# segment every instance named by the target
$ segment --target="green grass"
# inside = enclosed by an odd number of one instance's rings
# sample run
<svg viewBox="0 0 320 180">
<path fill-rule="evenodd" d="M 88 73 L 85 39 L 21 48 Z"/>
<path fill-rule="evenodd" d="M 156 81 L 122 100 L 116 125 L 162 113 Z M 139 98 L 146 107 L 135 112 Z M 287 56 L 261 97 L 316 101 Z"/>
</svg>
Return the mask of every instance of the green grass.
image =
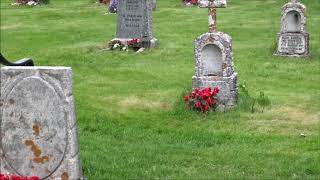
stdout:
<svg viewBox="0 0 320 180">
<path fill-rule="evenodd" d="M 160 42 L 158 47 L 140 54 L 100 51 L 116 35 L 116 15 L 104 15 L 106 7 L 95 5 L 89 0 L 52 0 L 50 5 L 35 7 L 12 7 L 9 0 L 2 0 L 1 5 L 1 52 L 10 59 L 18 59 L 24 57 L 32 57 L 37 65 L 70 66 L 73 70 L 81 155 L 85 176 L 91 179 L 212 179 L 218 178 L 243 179 L 251 178 L 256 179 L 320 179 L 320 12 L 320 0 L 303 0 L 308 9 L 308 30 L 311 36 L 311 56 L 305 60 L 276 57 L 272 55 L 275 48 L 276 37 L 280 24 L 280 8 L 287 0 L 230 0 L 227 9 L 218 9 L 218 29 L 231 35 L 233 39 L 235 67 L 239 75 L 239 83 L 246 82 L 252 95 L 257 96 L 260 90 L 270 97 L 272 105 L 263 112 L 251 113 L 240 106 L 227 113 L 215 113 L 205 115 L 185 110 L 182 97 L 191 89 L 191 78 L 194 73 L 193 41 L 200 35 L 207 31 L 207 9 L 181 7 L 180 0 L 160 0 L 153 15 L 155 36 Z M 301 137 L 299 133 L 305 133 L 306 137 Z"/>
</svg>

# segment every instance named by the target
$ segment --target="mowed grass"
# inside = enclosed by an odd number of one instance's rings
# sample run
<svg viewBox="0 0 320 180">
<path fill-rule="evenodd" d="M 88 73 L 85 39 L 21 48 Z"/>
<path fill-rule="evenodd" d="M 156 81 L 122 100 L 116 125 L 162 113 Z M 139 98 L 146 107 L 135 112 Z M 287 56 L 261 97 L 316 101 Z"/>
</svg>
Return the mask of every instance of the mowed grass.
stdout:
<svg viewBox="0 0 320 180">
<path fill-rule="evenodd" d="M 97 5 L 88 0 L 52 0 L 50 5 L 35 7 L 12 7 L 9 0 L 2 0 L 1 5 L 1 52 L 10 59 L 18 59 L 24 57 L 32 57 L 37 65 L 46 66 L 71 66 L 74 73 L 74 92 L 76 103 L 82 163 L 85 175 L 90 179 L 218 179 L 222 178 L 239 179 L 249 178 L 260 179 L 320 179 L 320 173 L 320 0 L 303 0 L 308 9 L 308 30 L 310 34 L 311 56 L 305 59 L 293 59 L 272 56 L 276 46 L 276 35 L 280 28 L 280 8 L 287 0 L 228 0 L 228 8 L 218 10 L 218 29 L 231 35 L 233 39 L 235 67 L 239 75 L 239 83 L 246 83 L 251 96 L 257 96 L 261 90 L 271 99 L 272 105 L 263 112 L 258 111 L 253 113 L 240 106 L 227 113 L 212 113 L 208 115 L 187 111 L 184 106 L 183 95 L 191 90 L 191 78 L 194 73 L 193 41 L 200 35 L 207 31 L 207 9 L 181 7 L 180 0 L 159 0 L 153 16 L 155 38 L 159 38 L 159 47 L 143 53 L 102 51 L 108 41 L 115 37 L 116 29 L 116 15 L 104 15 L 106 7 Z M 240 91 L 240 99 L 244 98 Z M 307 136 L 302 138 L 301 133 Z"/>
</svg>

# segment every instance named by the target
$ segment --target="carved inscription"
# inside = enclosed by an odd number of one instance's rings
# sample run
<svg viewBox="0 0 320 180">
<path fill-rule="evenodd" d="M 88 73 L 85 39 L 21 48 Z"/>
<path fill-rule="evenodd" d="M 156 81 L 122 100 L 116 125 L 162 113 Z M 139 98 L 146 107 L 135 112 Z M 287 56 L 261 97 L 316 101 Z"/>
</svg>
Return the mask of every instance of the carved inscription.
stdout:
<svg viewBox="0 0 320 180">
<path fill-rule="evenodd" d="M 298 53 L 296 54 L 301 54 L 305 52 L 306 48 L 306 44 L 305 39 L 303 36 L 296 34 L 298 35 L 289 34 L 291 35 L 284 35 L 280 36 L 279 41 L 280 46 L 279 47 L 279 52 L 287 53 L 291 54 Z"/>
<path fill-rule="evenodd" d="M 128 39 L 135 38 L 141 38 L 139 39 L 145 38 L 151 36 L 151 26 L 150 22 L 151 14 L 151 9 L 148 9 L 148 7 L 147 0 L 123 0 L 119 2 L 118 14 L 117 37 L 120 38 Z"/>
</svg>

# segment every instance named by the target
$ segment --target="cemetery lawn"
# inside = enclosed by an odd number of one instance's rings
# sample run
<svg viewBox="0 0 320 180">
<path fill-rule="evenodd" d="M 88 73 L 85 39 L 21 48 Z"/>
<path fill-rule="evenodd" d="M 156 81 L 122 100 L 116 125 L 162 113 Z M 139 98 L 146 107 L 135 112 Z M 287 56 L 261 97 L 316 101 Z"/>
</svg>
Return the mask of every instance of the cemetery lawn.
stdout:
<svg viewBox="0 0 320 180">
<path fill-rule="evenodd" d="M 218 29 L 231 35 L 233 39 L 235 68 L 239 75 L 238 83 L 245 84 L 251 96 L 256 97 L 263 91 L 270 99 L 272 105 L 264 109 L 258 107 L 253 114 L 246 102 L 248 98 L 240 91 L 239 105 L 232 112 L 205 114 L 187 111 L 184 105 L 183 96 L 191 90 L 191 78 L 194 72 L 193 42 L 198 36 L 207 31 L 207 9 L 182 7 L 179 0 L 159 0 L 153 16 L 155 37 L 159 39 L 160 44 L 157 48 L 138 54 L 131 52 L 116 52 L 102 51 L 108 41 L 115 37 L 116 29 L 116 15 L 104 15 L 106 7 L 98 5 L 89 0 L 52 0 L 50 5 L 35 7 L 13 7 L 10 0 L 1 0 L 1 51 L 8 59 L 13 60 L 25 57 L 32 57 L 36 65 L 47 66 L 70 66 L 73 70 L 81 158 L 85 175 L 89 179 L 204 179 L 222 178 L 239 179 L 245 178 L 270 179 L 276 178 L 319 179 L 320 175 L 320 5 L 320 0 L 306 0 L 302 2 L 308 7 L 308 30 L 310 34 L 311 56 L 306 59 L 293 59 L 272 56 L 276 46 L 276 35 L 280 28 L 280 8 L 287 0 L 238 0 L 230 1 L 227 9 L 218 9 Z"/>
</svg>

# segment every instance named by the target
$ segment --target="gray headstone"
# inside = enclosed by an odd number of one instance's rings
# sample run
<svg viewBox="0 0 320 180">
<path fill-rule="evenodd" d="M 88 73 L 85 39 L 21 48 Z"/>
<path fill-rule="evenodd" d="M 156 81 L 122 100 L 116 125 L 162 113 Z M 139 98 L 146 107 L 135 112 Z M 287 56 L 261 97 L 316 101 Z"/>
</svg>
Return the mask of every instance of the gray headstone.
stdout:
<svg viewBox="0 0 320 180">
<path fill-rule="evenodd" d="M 118 14 L 117 23 L 117 36 L 115 40 L 119 40 L 125 42 L 131 39 L 136 38 L 140 39 L 145 48 L 151 48 L 155 46 L 157 40 L 153 37 L 152 20 L 152 4 L 151 0 L 119 0 L 118 9 L 117 16 Z"/>
<path fill-rule="evenodd" d="M 282 7 L 281 28 L 280 32 L 278 34 L 278 46 L 275 55 L 283 56 L 296 57 L 304 57 L 309 55 L 309 35 L 306 29 L 306 24 L 307 20 L 306 13 L 306 9 L 304 5 L 299 2 L 295 0 L 292 0 L 286 4 Z"/>
<path fill-rule="evenodd" d="M 1 173 L 17 174 L 21 176 L 37 176 L 42 179 L 46 178 L 59 179 L 82 179 L 82 170 L 80 162 L 76 120 L 74 106 L 72 74 L 71 68 L 61 67 L 2 67 L 0 74 L 1 85 L 0 114 L 1 119 L 0 124 L 1 143 L 0 146 L 0 167 Z"/>
</svg>

